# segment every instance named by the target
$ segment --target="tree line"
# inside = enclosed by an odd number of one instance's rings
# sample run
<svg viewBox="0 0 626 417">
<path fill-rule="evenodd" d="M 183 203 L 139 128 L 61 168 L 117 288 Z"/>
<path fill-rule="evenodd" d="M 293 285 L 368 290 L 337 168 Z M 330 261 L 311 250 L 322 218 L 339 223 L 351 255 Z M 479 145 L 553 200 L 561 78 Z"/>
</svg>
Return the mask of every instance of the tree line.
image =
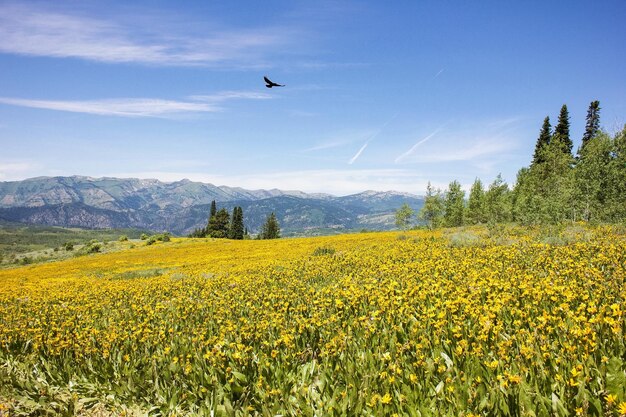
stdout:
<svg viewBox="0 0 626 417">
<path fill-rule="evenodd" d="M 474 182 L 467 198 L 458 181 L 452 181 L 444 192 L 428 183 L 424 204 L 419 214 L 420 219 L 432 228 L 441 226 L 450 227 L 483 223 L 498 223 L 511 221 L 527 225 L 560 223 L 565 221 L 626 222 L 626 126 L 619 132 L 612 136 L 600 128 L 600 101 L 592 101 L 589 106 L 585 130 L 580 147 L 573 154 L 573 142 L 570 136 L 570 124 L 567 106 L 563 105 L 560 111 L 557 123 L 553 129 L 548 115 L 543 121 L 530 165 L 519 170 L 514 186 L 510 188 L 500 175 L 486 188 L 478 177 Z M 411 214 L 404 205 L 396 214 L 396 225 L 405 226 Z"/>
<path fill-rule="evenodd" d="M 239 240 L 250 238 L 248 231 L 244 224 L 243 208 L 239 206 L 233 207 L 232 216 L 226 208 L 217 209 L 216 200 L 212 200 L 207 225 L 202 228 L 195 229 L 189 236 L 202 238 L 206 237 L 219 238 L 225 238 Z M 261 229 L 260 233 L 255 237 L 258 239 L 275 239 L 280 237 L 280 226 L 274 213 L 271 213 L 267 218 Z"/>
</svg>

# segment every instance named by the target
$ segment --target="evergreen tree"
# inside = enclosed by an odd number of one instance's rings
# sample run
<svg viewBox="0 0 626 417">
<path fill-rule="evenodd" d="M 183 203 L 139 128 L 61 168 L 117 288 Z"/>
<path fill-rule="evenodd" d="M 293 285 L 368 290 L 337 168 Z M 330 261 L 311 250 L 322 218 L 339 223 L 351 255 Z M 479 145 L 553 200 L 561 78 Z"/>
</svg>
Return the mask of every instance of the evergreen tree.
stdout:
<svg viewBox="0 0 626 417">
<path fill-rule="evenodd" d="M 260 239 L 275 239 L 280 238 L 280 229 L 279 224 L 276 217 L 273 211 L 267 218 L 265 223 L 263 224 L 260 235 Z"/>
<path fill-rule="evenodd" d="M 214 200 L 212 200 L 210 210 L 210 214 L 209 219 L 215 216 L 217 212 L 216 201 Z"/>
<path fill-rule="evenodd" d="M 434 189 L 429 181 L 428 183 L 427 191 L 422 209 L 420 210 L 419 217 L 426 222 L 427 226 L 431 229 L 438 227 L 441 225 L 443 219 L 444 207 L 444 202 L 439 189 Z"/>
<path fill-rule="evenodd" d="M 599 101 L 595 100 L 590 103 L 587 115 L 585 132 L 583 136 L 582 141 L 581 148 L 579 152 L 580 153 L 591 139 L 598 133 L 599 129 L 600 112 Z"/>
<path fill-rule="evenodd" d="M 230 227 L 229 238 L 233 239 L 242 240 L 244 237 L 244 231 L 243 212 L 242 208 L 237 206 L 233 210 L 232 219 Z"/>
<path fill-rule="evenodd" d="M 410 224 L 410 221 L 414 214 L 414 210 L 405 202 L 395 213 L 395 223 L 397 227 L 403 230 L 406 230 Z"/>
<path fill-rule="evenodd" d="M 466 221 L 470 224 L 475 224 L 485 222 L 484 205 L 484 191 L 482 183 L 480 179 L 476 178 L 471 188 L 466 212 Z"/>
<path fill-rule="evenodd" d="M 223 208 L 218 210 L 214 216 L 212 216 L 209 222 L 209 236 L 215 238 L 224 238 L 228 237 L 229 232 L 230 228 L 230 215 L 227 209 Z"/>
<path fill-rule="evenodd" d="M 571 155 L 573 146 L 569 131 L 570 127 L 569 116 L 568 110 L 566 105 L 564 104 L 561 109 L 558 120 L 558 124 L 555 128 L 554 135 L 551 142 L 555 142 L 559 143 L 562 152 Z"/>
<path fill-rule="evenodd" d="M 544 162 L 541 158 L 542 152 L 541 152 L 550 142 L 552 136 L 550 120 L 548 116 L 545 117 L 539 136 L 537 140 L 534 154 L 532 164 L 536 164 Z"/>
<path fill-rule="evenodd" d="M 212 228 L 215 227 L 215 217 L 217 213 L 216 201 L 212 200 L 210 208 L 210 212 L 209 217 L 207 222 L 207 226 L 203 229 L 204 231 L 204 235 L 198 237 L 202 237 L 213 236 L 213 231 L 216 231 Z"/>
<path fill-rule="evenodd" d="M 454 180 L 449 184 L 449 188 L 445 195 L 444 221 L 446 226 L 451 227 L 457 227 L 463 225 L 465 208 L 464 201 L 465 193 L 461 188 L 459 181 Z"/>
</svg>

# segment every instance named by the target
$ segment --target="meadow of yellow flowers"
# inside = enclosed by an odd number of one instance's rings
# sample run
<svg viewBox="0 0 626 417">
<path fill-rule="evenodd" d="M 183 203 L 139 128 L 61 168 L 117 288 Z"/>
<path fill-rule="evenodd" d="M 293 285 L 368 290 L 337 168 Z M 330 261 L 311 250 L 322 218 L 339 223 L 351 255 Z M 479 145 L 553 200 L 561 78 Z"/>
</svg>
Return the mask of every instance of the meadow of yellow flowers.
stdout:
<svg viewBox="0 0 626 417">
<path fill-rule="evenodd" d="M 626 415 L 626 234 L 609 226 L 583 229 L 583 238 L 560 244 L 542 243 L 535 230 L 508 229 L 506 239 L 492 237 L 487 229 L 470 229 L 471 239 L 455 240 L 452 232 L 367 233 L 329 237 L 252 241 L 188 239 L 0 271 L 0 415 L 86 415 L 95 405 L 116 414 L 262 416 L 427 416 L 534 415 L 539 416 Z"/>
</svg>

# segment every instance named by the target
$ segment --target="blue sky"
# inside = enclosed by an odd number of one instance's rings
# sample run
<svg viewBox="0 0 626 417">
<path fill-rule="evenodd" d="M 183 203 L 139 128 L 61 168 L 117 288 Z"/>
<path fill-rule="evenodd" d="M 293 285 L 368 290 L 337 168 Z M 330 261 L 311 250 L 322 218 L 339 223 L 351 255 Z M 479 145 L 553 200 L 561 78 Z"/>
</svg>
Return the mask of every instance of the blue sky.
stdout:
<svg viewBox="0 0 626 417">
<path fill-rule="evenodd" d="M 468 189 L 476 176 L 488 185 L 500 173 L 511 185 L 519 168 L 528 165 L 543 118 L 548 115 L 555 124 L 562 103 L 569 106 L 575 148 L 581 141 L 588 104 L 600 99 L 602 127 L 613 133 L 626 122 L 626 28 L 626 2 L 622 0 L 596 2 L 574 1 L 475 2 L 459 1 L 240 1 L 236 2 L 112 1 L 0 1 L 0 182 L 39 176 L 74 175 L 156 178 L 166 181 L 193 180 L 247 188 L 279 188 L 344 195 L 371 189 L 424 193 L 428 181 L 444 189 L 455 178 Z M 265 75 L 287 87 L 266 89 L 261 78 Z"/>
</svg>

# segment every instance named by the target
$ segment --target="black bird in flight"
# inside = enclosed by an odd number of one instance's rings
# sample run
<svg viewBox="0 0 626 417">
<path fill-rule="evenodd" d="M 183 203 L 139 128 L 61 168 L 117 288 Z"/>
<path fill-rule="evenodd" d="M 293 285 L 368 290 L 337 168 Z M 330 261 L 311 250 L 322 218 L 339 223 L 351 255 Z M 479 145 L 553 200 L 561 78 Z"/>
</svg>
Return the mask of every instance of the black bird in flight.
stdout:
<svg viewBox="0 0 626 417">
<path fill-rule="evenodd" d="M 264 79 L 266 83 L 266 87 L 268 88 L 277 87 L 282 87 L 286 85 L 284 85 L 278 84 L 274 82 L 273 82 L 266 76 L 264 76 Z"/>
</svg>

